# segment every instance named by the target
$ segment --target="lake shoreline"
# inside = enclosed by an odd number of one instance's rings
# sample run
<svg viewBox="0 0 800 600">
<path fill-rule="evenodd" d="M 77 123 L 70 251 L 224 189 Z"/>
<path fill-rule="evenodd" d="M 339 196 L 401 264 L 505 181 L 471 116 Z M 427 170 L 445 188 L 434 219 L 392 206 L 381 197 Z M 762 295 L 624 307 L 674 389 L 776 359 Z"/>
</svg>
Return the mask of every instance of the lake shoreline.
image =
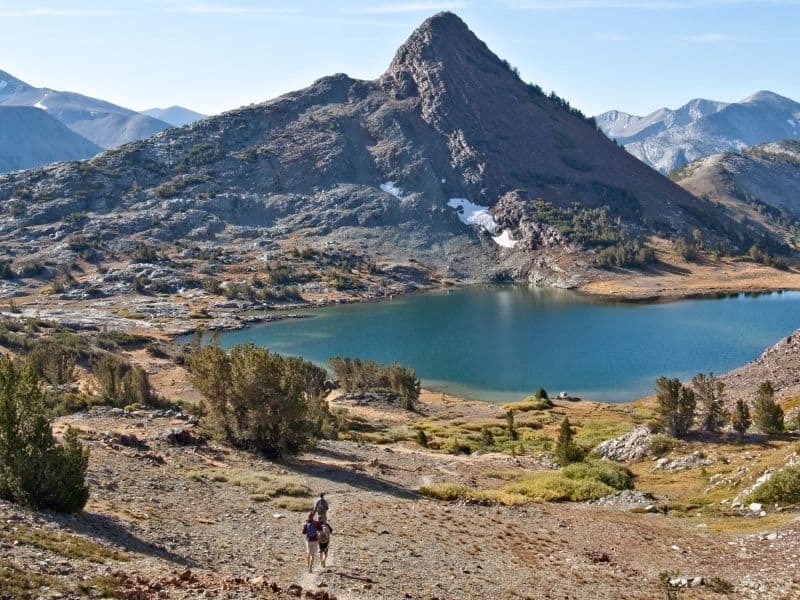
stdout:
<svg viewBox="0 0 800 600">
<path fill-rule="evenodd" d="M 221 333 L 222 347 L 251 342 L 282 354 L 299 356 L 323 366 L 331 356 L 352 356 L 388 364 L 398 362 L 414 366 L 424 385 L 432 390 L 469 398 L 501 403 L 518 400 L 539 387 L 601 402 L 628 402 L 648 394 L 658 376 L 689 378 L 698 372 L 724 372 L 756 358 L 762 349 L 799 328 L 800 296 L 797 291 L 716 295 L 706 301 L 707 296 L 679 303 L 647 303 L 607 302 L 572 291 L 514 284 L 500 285 L 482 284 L 403 295 L 393 303 L 374 303 L 356 308 L 351 303 L 305 311 L 310 318 L 287 322 L 279 320 L 257 327 Z M 733 321 L 742 324 L 732 330 L 726 326 Z"/>
</svg>

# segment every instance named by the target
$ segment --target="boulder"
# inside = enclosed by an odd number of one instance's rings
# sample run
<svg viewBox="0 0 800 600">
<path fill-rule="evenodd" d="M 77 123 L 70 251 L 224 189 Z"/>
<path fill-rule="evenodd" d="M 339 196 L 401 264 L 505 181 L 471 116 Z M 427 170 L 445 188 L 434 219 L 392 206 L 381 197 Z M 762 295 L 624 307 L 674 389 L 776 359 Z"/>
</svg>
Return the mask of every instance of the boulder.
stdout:
<svg viewBox="0 0 800 600">
<path fill-rule="evenodd" d="M 625 462 L 640 460 L 650 455 L 650 446 L 652 439 L 652 435 L 646 426 L 638 426 L 628 433 L 613 439 L 603 442 L 594 448 L 595 453 L 605 458 L 616 461 Z"/>
</svg>

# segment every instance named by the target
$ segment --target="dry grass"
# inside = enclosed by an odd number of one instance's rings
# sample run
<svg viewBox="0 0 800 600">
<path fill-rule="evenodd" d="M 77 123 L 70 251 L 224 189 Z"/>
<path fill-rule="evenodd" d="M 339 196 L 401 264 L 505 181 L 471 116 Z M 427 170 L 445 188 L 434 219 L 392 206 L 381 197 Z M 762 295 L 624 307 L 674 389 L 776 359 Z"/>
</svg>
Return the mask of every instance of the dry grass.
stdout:
<svg viewBox="0 0 800 600">
<path fill-rule="evenodd" d="M 104 563 L 109 560 L 122 561 L 127 559 L 123 553 L 107 547 L 84 537 L 66 533 L 42 530 L 22 524 L 13 527 L 7 526 L 0 530 L 0 540 L 29 546 L 50 552 L 69 559 L 85 560 L 96 563 Z"/>
<path fill-rule="evenodd" d="M 206 470 L 192 471 L 186 473 L 186 477 L 194 481 L 208 481 L 218 483 L 223 483 L 242 488 L 249 494 L 251 500 L 258 502 L 268 502 L 274 505 L 291 510 L 303 511 L 309 508 L 309 499 L 313 496 L 312 492 L 299 477 L 269 473 L 261 471 L 244 469 L 210 469 Z"/>
</svg>

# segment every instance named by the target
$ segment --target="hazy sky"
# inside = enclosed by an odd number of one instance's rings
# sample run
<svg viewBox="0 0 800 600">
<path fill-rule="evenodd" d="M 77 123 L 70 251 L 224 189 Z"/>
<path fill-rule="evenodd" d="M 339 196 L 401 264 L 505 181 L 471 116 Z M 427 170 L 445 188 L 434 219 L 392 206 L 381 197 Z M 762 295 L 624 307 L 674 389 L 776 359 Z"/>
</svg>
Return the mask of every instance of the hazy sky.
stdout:
<svg viewBox="0 0 800 600">
<path fill-rule="evenodd" d="M 358 78 L 375 78 L 386 68 L 396 49 L 422 20 L 443 8 L 456 12 L 496 53 L 518 67 L 524 79 L 554 90 L 590 115 L 613 108 L 641 114 L 665 105 L 673 108 L 696 96 L 733 102 L 763 88 L 800 100 L 800 0 L 458 0 L 439 2 L 420 1 L 224 0 L 0 0 L 0 68 L 31 84 L 84 93 L 136 109 L 180 104 L 209 114 L 264 100 L 307 85 L 320 76 L 342 71 Z"/>
</svg>

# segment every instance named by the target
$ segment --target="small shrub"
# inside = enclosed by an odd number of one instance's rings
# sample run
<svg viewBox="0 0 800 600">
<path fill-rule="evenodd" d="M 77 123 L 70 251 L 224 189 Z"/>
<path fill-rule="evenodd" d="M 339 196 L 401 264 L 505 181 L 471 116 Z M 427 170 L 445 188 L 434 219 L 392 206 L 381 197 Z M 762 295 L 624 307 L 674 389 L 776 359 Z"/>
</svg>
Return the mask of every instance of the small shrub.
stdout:
<svg viewBox="0 0 800 600">
<path fill-rule="evenodd" d="M 545 397 L 543 398 L 539 398 L 535 396 L 530 396 L 519 402 L 514 402 L 504 405 L 505 410 L 522 412 L 546 410 L 553 407 L 553 403 Z"/>
<path fill-rule="evenodd" d="M 720 577 L 711 577 L 706 584 L 709 589 L 717 593 L 722 594 L 732 594 L 735 589 L 733 584 L 729 581 Z"/>
<path fill-rule="evenodd" d="M 767 481 L 754 490 L 747 498 L 747 502 L 756 502 L 766 504 L 772 504 L 787 505 L 800 503 L 800 466 L 782 468 L 778 471 Z"/>
<path fill-rule="evenodd" d="M 569 419 L 565 417 L 560 426 L 559 434 L 555 449 L 555 453 L 556 461 L 562 466 L 582 460 L 584 456 L 583 450 L 575 444 L 573 437 L 573 433 Z"/>
<path fill-rule="evenodd" d="M 472 446 L 470 444 L 463 441 L 456 436 L 454 436 L 449 438 L 442 444 L 441 449 L 450 454 L 471 454 L 473 450 Z"/>
<path fill-rule="evenodd" d="M 418 429 L 416 435 L 416 442 L 424 448 L 428 448 L 429 442 L 427 435 L 423 429 Z"/>
<path fill-rule="evenodd" d="M 390 391 L 400 396 L 403 408 L 410 410 L 415 410 L 420 392 L 420 382 L 413 368 L 395 363 L 389 366 L 385 366 L 373 361 L 338 357 L 332 357 L 329 362 L 334 375 L 342 388 L 348 392 L 357 391 Z"/>
<path fill-rule="evenodd" d="M 436 499 L 446 501 L 453 501 L 470 497 L 470 490 L 466 486 L 453 483 L 441 483 L 422 486 L 419 491 L 423 496 L 427 496 Z"/>
<path fill-rule="evenodd" d="M 481 444 L 484 449 L 487 449 L 493 447 L 495 443 L 493 432 L 489 426 L 483 426 L 481 429 Z"/>
<path fill-rule="evenodd" d="M 662 457 L 668 453 L 676 447 L 675 439 L 668 436 L 660 434 L 657 434 L 652 437 L 649 448 L 652 454 L 657 457 Z"/>
<path fill-rule="evenodd" d="M 731 415 L 731 425 L 740 437 L 745 434 L 751 424 L 751 418 L 749 408 L 746 402 L 741 399 L 737 399 L 734 409 Z"/>
<path fill-rule="evenodd" d="M 589 460 L 569 465 L 562 470 L 562 474 L 569 479 L 596 480 L 600 481 L 617 490 L 633 489 L 633 474 L 625 467 L 617 463 L 606 460 L 599 459 L 597 460 Z"/>
</svg>

